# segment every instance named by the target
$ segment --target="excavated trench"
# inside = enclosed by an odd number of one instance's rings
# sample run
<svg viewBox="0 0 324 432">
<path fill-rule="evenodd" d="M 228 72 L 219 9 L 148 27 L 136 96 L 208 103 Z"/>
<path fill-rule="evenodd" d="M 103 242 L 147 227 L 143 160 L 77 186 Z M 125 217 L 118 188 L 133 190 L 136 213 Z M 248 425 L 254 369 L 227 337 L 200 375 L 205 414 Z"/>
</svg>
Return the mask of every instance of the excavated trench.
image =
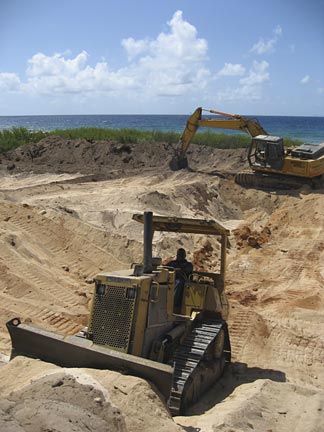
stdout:
<svg viewBox="0 0 324 432">
<path fill-rule="evenodd" d="M 236 171 L 246 168 L 245 150 L 218 150 L 192 145 L 188 155 L 190 169 L 174 172 L 169 169 L 168 163 L 172 156 L 172 147 L 165 143 L 129 144 L 64 140 L 58 137 L 50 137 L 37 144 L 28 145 L 2 156 L 0 167 L 0 221 L 0 310 L 2 319 L 0 329 L 0 351 L 4 356 L 10 353 L 10 343 L 4 323 L 15 316 L 34 324 L 62 334 L 73 334 L 86 324 L 92 295 L 92 279 L 98 271 L 124 268 L 142 259 L 142 226 L 131 220 L 132 213 L 150 210 L 157 214 L 220 220 L 231 230 L 228 248 L 227 291 L 231 306 L 229 324 L 234 362 L 232 368 L 193 410 L 198 419 L 189 423 L 183 420 L 181 424 L 198 427 L 202 414 L 243 384 L 263 380 L 279 383 L 290 382 L 312 388 L 318 399 L 322 400 L 319 392 L 324 376 L 321 364 L 324 352 L 322 323 L 324 312 L 324 269 L 323 265 L 324 249 L 322 190 L 314 191 L 307 187 L 298 190 L 270 192 L 239 187 L 234 181 Z M 211 271 L 217 269 L 219 244 L 215 239 L 160 234 L 155 237 L 153 253 L 168 260 L 179 246 L 184 247 L 197 269 Z M 285 397 L 294 393 L 290 388 Z"/>
</svg>

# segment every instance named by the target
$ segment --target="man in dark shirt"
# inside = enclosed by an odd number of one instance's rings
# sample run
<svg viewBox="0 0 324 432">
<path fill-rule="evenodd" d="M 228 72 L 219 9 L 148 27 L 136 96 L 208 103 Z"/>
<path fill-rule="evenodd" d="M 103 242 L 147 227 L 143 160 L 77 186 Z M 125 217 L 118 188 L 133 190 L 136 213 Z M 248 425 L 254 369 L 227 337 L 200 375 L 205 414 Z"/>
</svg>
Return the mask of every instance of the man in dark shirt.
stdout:
<svg viewBox="0 0 324 432">
<path fill-rule="evenodd" d="M 186 253 L 183 248 L 179 248 L 177 252 L 176 259 L 169 262 L 165 265 L 177 269 L 176 274 L 175 286 L 174 301 L 174 306 L 178 308 L 181 306 L 184 286 L 187 278 L 193 271 L 193 267 L 192 263 L 186 260 Z"/>
</svg>

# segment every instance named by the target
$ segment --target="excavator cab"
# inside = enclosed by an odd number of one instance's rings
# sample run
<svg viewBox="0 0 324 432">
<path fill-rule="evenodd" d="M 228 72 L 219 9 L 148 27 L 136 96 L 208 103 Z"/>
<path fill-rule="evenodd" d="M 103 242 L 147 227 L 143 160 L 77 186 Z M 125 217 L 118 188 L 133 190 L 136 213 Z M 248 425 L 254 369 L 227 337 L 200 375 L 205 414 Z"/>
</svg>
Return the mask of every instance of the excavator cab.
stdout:
<svg viewBox="0 0 324 432">
<path fill-rule="evenodd" d="M 251 168 L 255 170 L 259 168 L 269 168 L 279 170 L 281 169 L 284 163 L 285 152 L 284 147 L 283 139 L 279 137 L 275 136 L 263 135 L 259 135 L 253 138 L 252 138 L 248 153 L 248 161 Z"/>
</svg>

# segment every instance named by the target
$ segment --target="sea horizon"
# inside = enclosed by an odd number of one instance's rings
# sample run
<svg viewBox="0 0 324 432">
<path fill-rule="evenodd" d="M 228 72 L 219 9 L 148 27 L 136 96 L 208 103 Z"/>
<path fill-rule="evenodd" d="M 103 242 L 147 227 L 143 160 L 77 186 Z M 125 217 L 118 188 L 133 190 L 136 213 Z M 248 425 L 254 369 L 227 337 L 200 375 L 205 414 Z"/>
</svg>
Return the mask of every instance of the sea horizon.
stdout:
<svg viewBox="0 0 324 432">
<path fill-rule="evenodd" d="M 89 116 L 87 117 L 94 116 L 187 116 L 189 119 L 190 114 L 180 114 L 182 113 L 174 114 L 168 114 L 164 113 L 156 114 L 129 114 L 131 113 L 123 114 L 109 114 L 105 113 L 79 114 L 71 113 L 73 114 L 20 114 L 0 115 L 0 118 L 21 117 L 60 117 L 65 116 L 63 117 L 76 116 Z M 285 115 L 263 114 L 238 114 L 243 116 L 247 118 L 270 117 L 283 117 L 304 118 L 320 118 L 324 119 L 324 115 Z M 213 117 L 211 113 L 210 115 L 206 115 L 206 117 Z M 235 112 L 231 114 L 236 115 Z M 221 116 L 214 116 L 219 117 Z"/>
<path fill-rule="evenodd" d="M 156 131 L 181 133 L 183 130 L 190 115 L 186 114 L 73 114 L 54 114 L 48 115 L 43 114 L 39 115 L 20 115 L 0 116 L 0 130 L 16 128 L 22 127 L 32 131 L 41 130 L 46 132 L 50 132 L 59 129 L 73 129 L 94 127 L 95 128 L 126 129 L 152 130 Z M 257 120 L 268 133 L 269 135 L 286 137 L 306 142 L 317 144 L 324 142 L 324 116 L 291 116 L 251 115 L 243 115 L 245 117 Z M 197 131 L 202 132 L 207 131 L 213 133 L 236 134 L 242 134 L 242 132 L 234 130 L 210 128 L 203 127 Z M 207 114 L 206 117 L 214 117 Z"/>
</svg>

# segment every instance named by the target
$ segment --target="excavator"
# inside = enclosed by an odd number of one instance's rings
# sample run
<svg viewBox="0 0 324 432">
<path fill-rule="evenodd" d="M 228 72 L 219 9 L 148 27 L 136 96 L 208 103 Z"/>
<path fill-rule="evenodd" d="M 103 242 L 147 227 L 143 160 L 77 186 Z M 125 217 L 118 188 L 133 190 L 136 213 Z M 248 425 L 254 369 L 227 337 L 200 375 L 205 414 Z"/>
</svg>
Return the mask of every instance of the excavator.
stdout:
<svg viewBox="0 0 324 432">
<path fill-rule="evenodd" d="M 315 188 L 323 187 L 324 161 L 324 144 L 304 144 L 295 148 L 285 148 L 283 138 L 269 135 L 257 120 L 237 115 L 214 110 L 204 110 L 199 106 L 189 118 L 183 131 L 173 157 L 169 165 L 172 171 L 188 168 L 187 151 L 191 142 L 199 127 L 215 128 L 237 130 L 247 133 L 252 137 L 248 150 L 247 157 L 250 169 L 235 174 L 235 182 L 241 186 L 271 189 L 297 189 L 306 183 Z M 207 111 L 221 116 L 221 118 L 202 118 L 202 111 Z"/>
<path fill-rule="evenodd" d="M 222 374 L 226 363 L 231 362 L 231 349 L 227 321 L 229 307 L 225 292 L 225 275 L 226 253 L 229 230 L 215 220 L 211 220 L 158 216 L 149 211 L 133 215 L 133 220 L 144 224 L 143 263 L 132 263 L 129 269 L 112 272 L 103 272 L 94 277 L 94 287 L 93 298 L 88 325 L 76 335 L 64 336 L 21 322 L 20 318 L 14 318 L 7 323 L 12 345 L 11 358 L 21 355 L 39 359 L 65 367 L 81 367 L 116 370 L 148 380 L 156 386 L 173 416 L 185 414 L 187 410 Z M 174 296 L 175 284 L 180 269 L 162 264 L 162 258 L 152 256 L 152 239 L 155 231 L 166 232 L 200 234 L 204 236 L 215 236 L 220 245 L 219 250 L 219 269 L 216 273 L 193 271 L 185 281 L 181 305 L 174 306 Z"/>
</svg>

